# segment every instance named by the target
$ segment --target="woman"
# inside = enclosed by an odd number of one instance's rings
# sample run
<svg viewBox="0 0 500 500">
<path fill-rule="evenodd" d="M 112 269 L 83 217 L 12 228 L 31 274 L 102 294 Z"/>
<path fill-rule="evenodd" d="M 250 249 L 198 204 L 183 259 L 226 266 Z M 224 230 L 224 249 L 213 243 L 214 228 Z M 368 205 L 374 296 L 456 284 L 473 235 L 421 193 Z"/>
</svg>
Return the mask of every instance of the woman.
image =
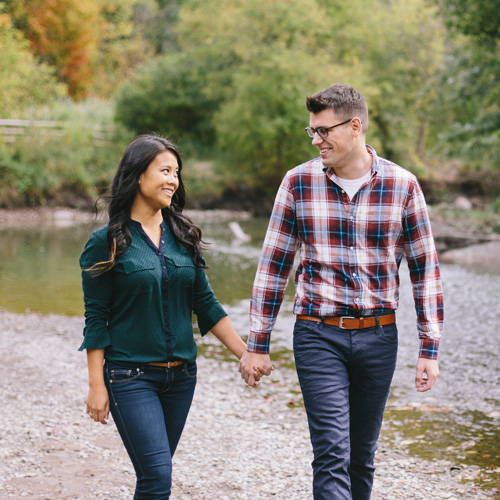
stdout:
<svg viewBox="0 0 500 500">
<path fill-rule="evenodd" d="M 135 468 L 137 479 L 134 500 L 170 498 L 172 458 L 181 435 L 193 397 L 196 380 L 196 345 L 193 338 L 192 311 L 196 314 L 201 335 L 210 331 L 239 358 L 246 348 L 216 298 L 206 277 L 201 252 L 201 232 L 182 212 L 185 202 L 185 189 L 181 178 L 182 160 L 175 146 L 165 139 L 154 135 L 144 135 L 135 139 L 126 150 L 113 181 L 109 198 L 109 223 L 92 234 L 80 258 L 85 306 L 84 341 L 79 350 L 87 349 L 89 384 L 86 411 L 95 422 L 106 424 L 110 409 L 117 428 Z"/>
</svg>

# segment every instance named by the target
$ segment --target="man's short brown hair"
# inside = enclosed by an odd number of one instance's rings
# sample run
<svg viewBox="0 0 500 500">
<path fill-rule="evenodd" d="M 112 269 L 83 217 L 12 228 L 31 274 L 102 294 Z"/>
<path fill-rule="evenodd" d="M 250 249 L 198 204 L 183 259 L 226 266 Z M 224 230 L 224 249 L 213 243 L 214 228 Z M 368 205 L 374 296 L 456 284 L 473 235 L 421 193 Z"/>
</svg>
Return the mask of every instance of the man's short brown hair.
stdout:
<svg viewBox="0 0 500 500">
<path fill-rule="evenodd" d="M 330 109 L 334 112 L 338 119 L 342 121 L 357 117 L 362 121 L 362 131 L 366 134 L 368 127 L 368 107 L 363 97 L 357 90 L 346 84 L 335 83 L 311 96 L 307 97 L 306 102 L 307 109 L 312 113 L 316 114 L 326 109 Z"/>
</svg>

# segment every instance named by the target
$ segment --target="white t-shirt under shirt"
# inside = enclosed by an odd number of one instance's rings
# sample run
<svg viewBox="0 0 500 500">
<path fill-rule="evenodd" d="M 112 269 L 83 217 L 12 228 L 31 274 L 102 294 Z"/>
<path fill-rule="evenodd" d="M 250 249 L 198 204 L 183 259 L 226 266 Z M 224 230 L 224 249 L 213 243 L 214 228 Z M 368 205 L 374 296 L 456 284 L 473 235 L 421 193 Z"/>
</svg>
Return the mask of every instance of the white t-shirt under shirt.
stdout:
<svg viewBox="0 0 500 500">
<path fill-rule="evenodd" d="M 351 200 L 361 187 L 361 186 L 370 180 L 372 173 L 370 169 L 363 177 L 356 179 L 347 179 L 338 177 L 336 174 L 332 173 L 329 177 L 345 191 L 348 195 Z"/>
</svg>

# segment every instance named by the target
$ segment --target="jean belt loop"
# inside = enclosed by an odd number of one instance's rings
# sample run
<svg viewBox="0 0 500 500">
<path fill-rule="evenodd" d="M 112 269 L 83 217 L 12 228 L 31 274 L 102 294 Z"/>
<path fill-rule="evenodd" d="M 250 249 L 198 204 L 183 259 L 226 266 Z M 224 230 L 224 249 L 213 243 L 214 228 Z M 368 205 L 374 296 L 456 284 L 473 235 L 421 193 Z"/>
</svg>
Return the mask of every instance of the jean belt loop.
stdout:
<svg viewBox="0 0 500 500">
<path fill-rule="evenodd" d="M 325 323 L 325 317 L 323 316 L 321 316 L 321 326 L 324 327 Z"/>
<path fill-rule="evenodd" d="M 375 316 L 376 322 L 376 333 L 378 334 L 380 331 L 380 325 L 379 316 L 377 315 Z"/>
</svg>

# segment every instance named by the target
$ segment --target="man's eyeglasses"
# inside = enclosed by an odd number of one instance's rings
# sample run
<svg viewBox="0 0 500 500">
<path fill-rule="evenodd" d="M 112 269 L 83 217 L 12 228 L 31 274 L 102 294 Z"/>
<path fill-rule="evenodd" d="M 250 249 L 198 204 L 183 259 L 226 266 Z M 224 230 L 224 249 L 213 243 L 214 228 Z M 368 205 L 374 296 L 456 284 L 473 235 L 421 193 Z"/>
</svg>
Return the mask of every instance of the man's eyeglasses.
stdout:
<svg viewBox="0 0 500 500">
<path fill-rule="evenodd" d="M 337 124 L 330 127 L 318 127 L 320 128 L 306 127 L 305 130 L 306 132 L 310 138 L 314 138 L 315 133 L 317 133 L 318 134 L 320 138 L 324 138 L 328 137 L 329 131 L 335 128 L 336 127 L 349 123 L 352 119 L 352 118 Z"/>
</svg>

